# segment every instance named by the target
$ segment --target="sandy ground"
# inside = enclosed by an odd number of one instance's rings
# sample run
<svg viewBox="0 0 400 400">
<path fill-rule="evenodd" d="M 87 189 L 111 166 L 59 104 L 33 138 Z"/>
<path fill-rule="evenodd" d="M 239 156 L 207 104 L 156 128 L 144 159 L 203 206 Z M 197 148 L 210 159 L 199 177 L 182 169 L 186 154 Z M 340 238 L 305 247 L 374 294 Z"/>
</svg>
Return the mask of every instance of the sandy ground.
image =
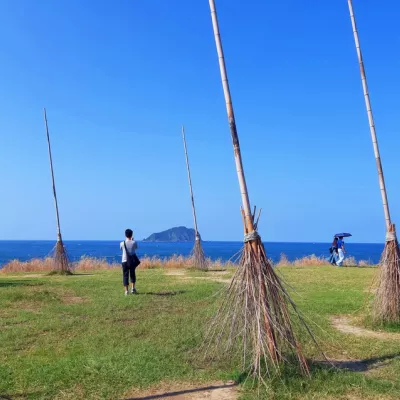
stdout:
<svg viewBox="0 0 400 400">
<path fill-rule="evenodd" d="M 206 280 L 213 281 L 221 283 L 228 283 L 232 280 L 228 277 L 229 275 L 229 271 L 212 271 L 212 270 L 207 272 L 207 276 L 196 277 L 188 276 L 187 275 L 185 270 L 168 270 L 165 274 L 169 276 L 176 276 L 180 278 L 182 280 Z"/>
<path fill-rule="evenodd" d="M 391 340 L 400 339 L 400 334 L 387 332 L 375 331 L 353 325 L 351 319 L 345 316 L 332 316 L 331 319 L 332 326 L 343 333 L 357 335 L 355 336 L 360 336 L 386 340 Z"/>
<path fill-rule="evenodd" d="M 147 400 L 158 399 L 181 400 L 235 400 L 238 396 L 237 388 L 234 382 L 217 382 L 207 385 L 198 385 L 178 383 L 171 383 L 158 385 L 157 387 L 144 391 L 132 393 L 132 397 L 125 398 L 125 400 Z"/>
</svg>

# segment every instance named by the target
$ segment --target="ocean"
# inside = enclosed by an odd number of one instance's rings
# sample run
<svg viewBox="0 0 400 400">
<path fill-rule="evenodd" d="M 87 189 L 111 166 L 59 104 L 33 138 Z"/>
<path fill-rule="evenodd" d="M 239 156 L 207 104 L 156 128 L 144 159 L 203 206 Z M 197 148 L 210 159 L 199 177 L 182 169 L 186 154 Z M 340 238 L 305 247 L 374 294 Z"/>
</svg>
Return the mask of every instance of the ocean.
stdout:
<svg viewBox="0 0 400 400">
<path fill-rule="evenodd" d="M 42 258 L 51 254 L 56 241 L 34 241 L 0 241 L 0 267 L 9 261 L 16 259 L 25 261 L 35 258 Z M 66 241 L 65 244 L 71 261 L 77 261 L 83 256 L 103 258 L 110 262 L 120 262 L 119 240 L 111 241 Z M 330 243 L 288 243 L 266 242 L 265 246 L 268 256 L 275 261 L 279 260 L 281 254 L 284 253 L 290 261 L 314 254 L 321 257 L 329 257 L 329 251 Z M 169 257 L 175 254 L 179 255 L 188 256 L 193 248 L 193 243 L 188 242 L 176 243 L 152 243 L 139 241 L 138 257 L 149 256 L 157 256 L 161 258 Z M 207 257 L 227 261 L 236 255 L 240 250 L 243 244 L 239 242 L 205 241 L 203 247 Z M 372 263 L 378 263 L 384 244 L 357 244 L 350 241 L 346 243 L 347 257 L 354 256 L 357 261 L 366 260 Z"/>
</svg>

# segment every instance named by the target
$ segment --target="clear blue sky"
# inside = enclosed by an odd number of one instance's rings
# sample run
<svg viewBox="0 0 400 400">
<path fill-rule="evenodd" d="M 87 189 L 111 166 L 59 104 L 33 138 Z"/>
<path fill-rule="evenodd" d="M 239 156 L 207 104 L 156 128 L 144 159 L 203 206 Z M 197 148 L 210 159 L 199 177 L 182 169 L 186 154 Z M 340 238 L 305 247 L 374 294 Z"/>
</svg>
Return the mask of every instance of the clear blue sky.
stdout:
<svg viewBox="0 0 400 400">
<path fill-rule="evenodd" d="M 55 222 L 42 109 L 47 108 L 53 147 L 53 155 L 64 239 L 119 239 L 126 227 L 133 227 L 138 240 L 156 231 L 180 225 L 193 226 L 180 127 L 185 123 L 200 230 L 205 240 L 242 240 L 240 198 L 207 0 L 131 0 L 101 1 L 5 0 L 0 5 L 1 64 L 0 112 L 0 239 L 56 239 Z M 335 231 L 351 231 L 356 242 L 381 242 L 384 238 L 384 221 L 372 147 L 346 0 L 336 1 L 244 1 L 216 0 L 251 202 L 264 209 L 259 229 L 265 241 L 329 241 Z M 372 0 L 354 0 L 354 4 L 369 82 L 393 220 L 400 224 L 399 150 L 400 66 L 400 3 L 396 0 L 387 0 L 384 5 Z"/>
</svg>

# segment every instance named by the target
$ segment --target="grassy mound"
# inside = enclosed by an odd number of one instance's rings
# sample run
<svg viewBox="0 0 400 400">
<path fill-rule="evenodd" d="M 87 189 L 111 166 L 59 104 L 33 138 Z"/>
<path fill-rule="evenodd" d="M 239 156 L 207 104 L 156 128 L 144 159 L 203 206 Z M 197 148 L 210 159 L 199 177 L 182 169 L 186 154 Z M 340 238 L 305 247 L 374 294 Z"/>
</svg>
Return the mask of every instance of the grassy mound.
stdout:
<svg viewBox="0 0 400 400">
<path fill-rule="evenodd" d="M 399 327 L 390 326 L 390 334 L 380 336 L 346 333 L 332 326 L 332 317 L 345 316 L 350 323 L 361 324 L 360 317 L 366 308 L 368 292 L 376 270 L 368 268 L 338 268 L 322 267 L 290 267 L 278 268 L 286 281 L 297 290 L 292 295 L 310 324 L 328 358 L 332 360 L 335 367 L 323 361 L 319 353 L 305 337 L 304 350 L 306 357 L 311 361 L 312 379 L 301 377 L 294 371 L 287 371 L 279 377 L 272 377 L 268 382 L 268 389 L 262 387 L 260 393 L 241 374 L 237 360 L 221 360 L 203 359 L 198 351 L 202 341 L 202 332 L 208 317 L 214 313 L 218 302 L 217 293 L 229 278 L 230 271 L 201 272 L 193 270 L 151 269 L 138 270 L 138 295 L 123 296 L 120 269 L 80 272 L 68 277 L 35 273 L 0 274 L 0 398 L 56 399 L 127 399 L 138 396 L 140 392 L 166 383 L 168 387 L 180 386 L 184 382 L 201 386 L 210 382 L 232 379 L 241 382 L 240 393 L 246 400 L 254 397 L 281 399 L 400 399 L 400 367 Z"/>
</svg>

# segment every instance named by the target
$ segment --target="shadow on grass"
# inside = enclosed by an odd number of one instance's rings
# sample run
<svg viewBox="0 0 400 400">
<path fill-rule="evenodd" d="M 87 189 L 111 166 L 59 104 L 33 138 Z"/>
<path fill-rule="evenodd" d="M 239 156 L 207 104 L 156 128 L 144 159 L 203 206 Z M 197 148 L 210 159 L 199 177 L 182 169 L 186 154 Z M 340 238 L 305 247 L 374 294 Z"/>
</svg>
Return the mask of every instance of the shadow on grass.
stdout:
<svg viewBox="0 0 400 400">
<path fill-rule="evenodd" d="M 387 355 L 378 357 L 374 357 L 366 359 L 358 360 L 343 360 L 345 361 L 335 360 L 323 361 L 315 363 L 314 364 L 326 367 L 330 367 L 355 372 L 365 372 L 376 369 L 380 368 L 388 364 L 388 362 L 394 359 L 400 358 L 400 352 L 395 354 Z"/>
<path fill-rule="evenodd" d="M 0 288 L 3 287 L 8 287 L 27 286 L 36 286 L 43 285 L 43 282 L 36 281 L 30 280 L 10 280 L 4 281 L 6 280 L 0 280 Z M 1 396 L 0 398 L 1 400 Z"/>
<path fill-rule="evenodd" d="M 35 395 L 40 395 L 43 393 L 41 392 L 31 392 L 27 393 L 13 394 L 9 395 L 5 394 L 0 394 L 0 400 L 12 400 L 21 399 L 25 399 L 30 396 Z"/>
<path fill-rule="evenodd" d="M 50 276 L 69 276 L 76 275 L 71 271 L 69 270 L 67 271 L 54 270 L 49 272 L 45 275 Z"/>
<path fill-rule="evenodd" d="M 306 359 L 310 369 L 311 376 L 319 371 L 335 371 L 364 372 L 380 368 L 388 364 L 391 360 L 400 359 L 400 352 L 397 353 L 357 360 L 336 360 L 332 359 L 324 360 L 320 360 Z M 289 375 L 297 369 L 293 369 L 295 366 L 292 355 L 288 358 L 291 361 L 289 365 L 283 366 L 282 371 L 287 371 Z"/>
<path fill-rule="evenodd" d="M 187 292 L 184 290 L 180 290 L 178 291 L 169 291 L 151 292 L 144 292 L 138 293 L 138 295 L 142 294 L 146 295 L 161 296 L 174 296 L 185 293 Z"/>
<path fill-rule="evenodd" d="M 152 395 L 141 397 L 135 397 L 124 399 L 127 400 L 148 400 L 159 399 L 189 394 L 205 392 L 213 390 L 233 388 L 233 387 L 237 386 L 237 383 L 233 383 L 231 384 L 211 385 L 211 386 L 196 388 L 164 393 Z"/>
</svg>

